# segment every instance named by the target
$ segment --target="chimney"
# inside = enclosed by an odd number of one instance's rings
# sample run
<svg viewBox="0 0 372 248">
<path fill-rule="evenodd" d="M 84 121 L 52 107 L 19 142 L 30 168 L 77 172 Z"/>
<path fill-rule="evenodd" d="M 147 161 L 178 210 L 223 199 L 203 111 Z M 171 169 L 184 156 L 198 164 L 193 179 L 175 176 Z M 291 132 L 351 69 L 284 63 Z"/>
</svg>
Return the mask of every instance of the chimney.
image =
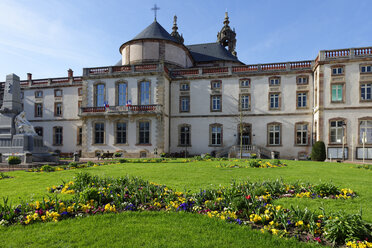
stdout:
<svg viewBox="0 0 372 248">
<path fill-rule="evenodd" d="M 27 80 L 30 81 L 32 80 L 32 74 L 31 73 L 27 73 Z"/>
<path fill-rule="evenodd" d="M 68 71 L 68 77 L 71 78 L 73 77 L 73 71 L 74 70 L 70 69 Z"/>
</svg>

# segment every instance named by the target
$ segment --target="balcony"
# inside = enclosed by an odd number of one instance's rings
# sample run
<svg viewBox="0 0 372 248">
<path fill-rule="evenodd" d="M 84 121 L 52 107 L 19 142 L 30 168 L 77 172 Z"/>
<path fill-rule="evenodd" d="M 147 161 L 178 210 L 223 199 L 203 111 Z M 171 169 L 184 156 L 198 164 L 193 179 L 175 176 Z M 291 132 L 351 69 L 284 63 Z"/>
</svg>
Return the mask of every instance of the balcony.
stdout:
<svg viewBox="0 0 372 248">
<path fill-rule="evenodd" d="M 153 104 L 151 105 L 136 105 L 120 106 L 98 107 L 83 107 L 79 109 L 79 116 L 86 117 L 92 116 L 113 115 L 146 115 L 161 114 L 162 112 L 162 105 L 157 105 Z"/>
</svg>

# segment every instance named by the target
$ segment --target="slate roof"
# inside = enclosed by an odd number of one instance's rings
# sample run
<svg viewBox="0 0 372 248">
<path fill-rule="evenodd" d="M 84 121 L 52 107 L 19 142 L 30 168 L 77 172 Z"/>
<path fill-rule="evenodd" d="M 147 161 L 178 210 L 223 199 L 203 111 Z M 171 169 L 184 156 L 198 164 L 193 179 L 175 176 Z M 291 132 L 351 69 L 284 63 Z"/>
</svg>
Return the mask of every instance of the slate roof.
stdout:
<svg viewBox="0 0 372 248">
<path fill-rule="evenodd" d="M 200 44 L 190 45 L 186 46 L 189 50 L 195 62 L 202 62 L 221 61 L 232 61 L 242 63 L 219 43 L 206 43 L 204 44 Z"/>
<path fill-rule="evenodd" d="M 150 39 L 160 39 L 172 41 L 178 43 L 177 40 L 172 37 L 156 20 L 136 36 L 131 40 Z"/>
</svg>

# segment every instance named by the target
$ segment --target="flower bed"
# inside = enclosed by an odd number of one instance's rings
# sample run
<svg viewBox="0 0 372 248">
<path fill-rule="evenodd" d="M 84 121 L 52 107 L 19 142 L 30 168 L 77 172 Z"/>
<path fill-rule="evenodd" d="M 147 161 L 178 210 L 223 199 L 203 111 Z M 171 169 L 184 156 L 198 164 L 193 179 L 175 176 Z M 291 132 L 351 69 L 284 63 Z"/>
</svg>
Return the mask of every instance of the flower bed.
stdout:
<svg viewBox="0 0 372 248">
<path fill-rule="evenodd" d="M 5 179 L 12 178 L 12 177 L 7 175 L 3 173 L 0 173 L 0 180 Z"/>
<path fill-rule="evenodd" d="M 293 207 L 289 209 L 274 204 L 275 199 L 283 197 L 301 197 L 347 199 L 356 197 L 356 193 L 349 189 L 341 189 L 331 184 L 324 184 L 312 185 L 308 183 L 302 183 L 286 184 L 280 180 L 259 182 L 233 182 L 229 188 L 222 187 L 217 189 L 202 190 L 198 193 L 178 192 L 165 186 L 135 178 L 125 177 L 116 179 L 110 178 L 102 178 L 84 173 L 78 173 L 74 181 L 47 188 L 50 193 L 72 194 L 72 200 L 58 200 L 58 194 L 45 200 L 28 203 L 23 203 L 16 207 L 10 206 L 6 201 L 0 205 L 0 224 L 7 225 L 19 223 L 26 225 L 36 222 L 58 221 L 67 218 L 112 212 L 133 211 L 184 211 L 196 213 L 222 219 L 229 222 L 251 226 L 265 232 L 284 237 L 296 237 L 300 240 L 318 242 L 324 244 L 332 244 L 343 245 L 347 242 L 352 242 L 371 238 L 372 226 L 363 221 L 360 214 L 352 215 L 341 212 L 335 213 L 319 212 Z"/>
<path fill-rule="evenodd" d="M 234 164 L 221 164 L 217 165 L 217 167 L 224 168 L 275 168 L 288 166 L 284 163 L 283 163 L 279 160 L 269 161 L 265 161 L 253 159 L 250 160 L 246 161 L 245 160 L 246 164 L 232 163 Z"/>
</svg>

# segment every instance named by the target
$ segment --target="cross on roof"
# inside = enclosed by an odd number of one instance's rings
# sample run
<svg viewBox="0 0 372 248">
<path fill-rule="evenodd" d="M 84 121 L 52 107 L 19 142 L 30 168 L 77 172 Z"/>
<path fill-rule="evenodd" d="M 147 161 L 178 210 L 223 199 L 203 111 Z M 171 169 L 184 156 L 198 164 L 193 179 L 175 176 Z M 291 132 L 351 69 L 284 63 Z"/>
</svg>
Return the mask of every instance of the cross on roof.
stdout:
<svg viewBox="0 0 372 248">
<path fill-rule="evenodd" d="M 150 9 L 154 11 L 155 19 L 156 22 L 157 10 L 160 10 L 160 8 L 158 8 L 156 4 L 155 4 L 153 8 Z"/>
</svg>

